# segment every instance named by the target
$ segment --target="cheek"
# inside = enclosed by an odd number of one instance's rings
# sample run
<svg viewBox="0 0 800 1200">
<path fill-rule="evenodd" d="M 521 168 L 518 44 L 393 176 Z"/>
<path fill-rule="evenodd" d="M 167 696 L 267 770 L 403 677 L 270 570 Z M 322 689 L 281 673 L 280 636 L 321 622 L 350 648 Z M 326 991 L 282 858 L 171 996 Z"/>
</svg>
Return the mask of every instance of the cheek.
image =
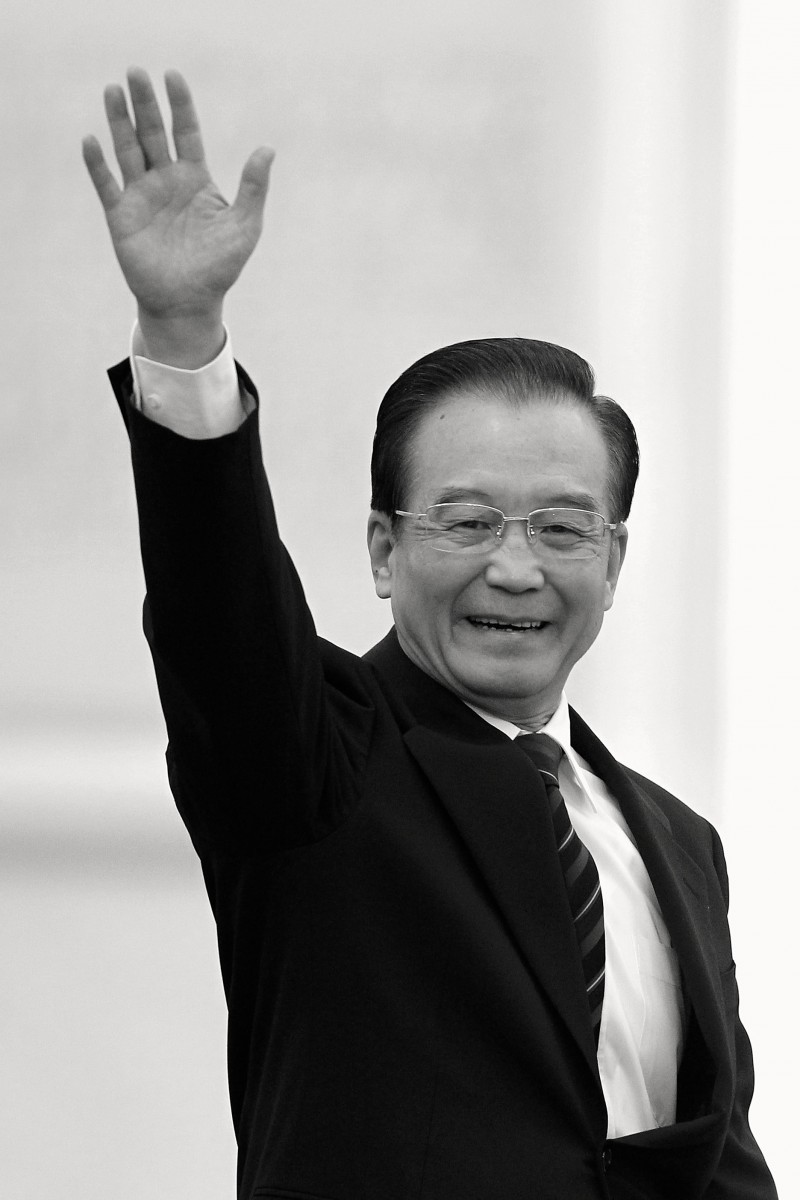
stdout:
<svg viewBox="0 0 800 1200">
<path fill-rule="evenodd" d="M 461 560 L 459 556 L 438 552 L 430 547 L 415 546 L 396 561 L 397 577 L 407 598 L 419 606 L 427 604 L 446 605 L 455 601 L 474 580 L 476 573 L 474 566 Z"/>
<path fill-rule="evenodd" d="M 412 553 L 404 552 L 395 558 L 394 569 L 393 598 L 400 610 L 420 617 L 427 612 L 432 617 L 445 601 L 447 590 L 447 582 L 440 571 L 436 571 L 436 564 L 429 561 L 428 556 L 415 549 Z"/>
<path fill-rule="evenodd" d="M 443 645 L 449 641 L 464 609 L 469 607 L 468 597 L 472 574 L 465 579 L 462 572 L 454 570 L 447 561 L 441 568 L 438 563 L 426 564 L 426 569 L 408 573 L 404 578 L 403 586 L 395 612 L 395 619 L 404 623 L 407 630 L 413 633 L 418 641 Z"/>
<path fill-rule="evenodd" d="M 611 593 L 604 575 L 599 575 L 593 578 L 585 580 L 581 585 L 576 584 L 575 588 L 571 590 L 567 600 L 568 606 L 577 623 L 592 627 L 601 623 L 603 614 L 610 607 Z"/>
</svg>

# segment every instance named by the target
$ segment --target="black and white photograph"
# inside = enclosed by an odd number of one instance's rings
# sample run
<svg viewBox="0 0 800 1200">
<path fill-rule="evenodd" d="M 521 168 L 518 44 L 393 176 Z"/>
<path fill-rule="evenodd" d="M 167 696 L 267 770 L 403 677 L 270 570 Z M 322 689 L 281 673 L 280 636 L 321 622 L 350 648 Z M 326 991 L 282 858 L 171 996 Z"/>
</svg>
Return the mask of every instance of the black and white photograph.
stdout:
<svg viewBox="0 0 800 1200">
<path fill-rule="evenodd" d="M 50 6 L 34 0 L 5 14 L 2 56 L 4 402 L 0 413 L 0 1194 L 23 1200 L 559 1200 L 778 1200 L 800 1192 L 794 1137 L 798 787 L 792 762 L 798 716 L 800 558 L 793 545 L 800 437 L 796 374 L 800 16 L 787 0 L 593 0 L 231 1 Z"/>
</svg>

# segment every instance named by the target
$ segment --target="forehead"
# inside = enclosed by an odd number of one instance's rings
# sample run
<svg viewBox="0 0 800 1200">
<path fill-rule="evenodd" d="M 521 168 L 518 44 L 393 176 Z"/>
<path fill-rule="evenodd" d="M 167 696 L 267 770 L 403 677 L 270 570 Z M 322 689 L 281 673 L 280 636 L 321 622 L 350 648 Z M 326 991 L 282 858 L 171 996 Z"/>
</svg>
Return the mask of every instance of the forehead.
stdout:
<svg viewBox="0 0 800 1200">
<path fill-rule="evenodd" d="M 519 404 L 492 393 L 461 392 L 448 395 L 424 414 L 409 444 L 409 501 L 419 507 L 447 500 L 470 499 L 503 508 L 507 513 L 552 506 L 593 507 L 606 514 L 609 509 L 609 461 L 607 448 L 592 415 L 571 397 L 533 397 Z"/>
</svg>

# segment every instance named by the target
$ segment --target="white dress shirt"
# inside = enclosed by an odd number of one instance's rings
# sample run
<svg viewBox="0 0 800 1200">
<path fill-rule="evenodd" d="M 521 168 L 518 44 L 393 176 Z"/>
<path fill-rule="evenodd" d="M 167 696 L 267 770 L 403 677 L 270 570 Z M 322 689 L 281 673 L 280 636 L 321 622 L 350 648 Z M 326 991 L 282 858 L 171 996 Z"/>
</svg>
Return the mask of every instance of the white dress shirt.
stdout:
<svg viewBox="0 0 800 1200">
<path fill-rule="evenodd" d="M 685 1021 L 679 966 L 651 883 L 630 830 L 617 804 L 605 785 L 571 746 L 568 704 L 563 694 L 557 710 L 540 732 L 548 734 L 565 751 L 559 770 L 559 785 L 574 829 L 596 861 L 603 898 L 606 951 L 606 976 L 598 1050 L 598 1066 L 608 1113 L 608 1137 L 616 1137 L 675 1122 L 677 1074 L 683 1047 Z M 476 709 L 480 716 L 514 739 L 522 732 L 516 725 Z"/>
<path fill-rule="evenodd" d="M 613 796 L 571 746 L 568 708 L 565 696 L 545 727 L 541 728 L 565 750 L 558 778 L 572 824 L 597 864 L 603 896 L 606 948 L 606 978 L 598 1050 L 599 1072 L 608 1113 L 608 1138 L 618 1137 L 675 1121 L 677 1074 L 684 1040 L 684 1018 L 679 968 L 655 893 L 630 831 Z M 145 415 L 181 435 L 193 439 L 213 438 L 235 431 L 253 407 L 253 399 L 240 393 L 229 337 L 216 360 L 196 371 L 174 368 L 144 358 L 137 326 L 132 336 L 131 353 L 137 403 Z M 482 717 L 514 739 L 521 731 L 516 725 L 476 709 Z"/>
</svg>

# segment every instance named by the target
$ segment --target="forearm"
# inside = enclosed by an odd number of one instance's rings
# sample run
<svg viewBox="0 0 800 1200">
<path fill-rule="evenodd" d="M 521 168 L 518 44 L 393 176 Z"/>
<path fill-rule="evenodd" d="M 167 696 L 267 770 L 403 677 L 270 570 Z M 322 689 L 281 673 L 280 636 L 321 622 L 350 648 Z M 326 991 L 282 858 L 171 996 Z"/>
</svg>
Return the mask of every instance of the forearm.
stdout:
<svg viewBox="0 0 800 1200">
<path fill-rule="evenodd" d="M 748 1113 L 753 1091 L 753 1068 L 751 1047 L 746 1033 L 736 1016 L 736 1034 L 738 1085 L 726 1140 L 715 1173 L 704 1195 L 704 1200 L 778 1200 L 774 1181 L 749 1125 Z"/>
<path fill-rule="evenodd" d="M 774 1181 L 749 1125 L 749 1111 L 754 1091 L 755 1075 L 751 1042 L 739 1016 L 739 996 L 735 969 L 732 965 L 727 973 L 726 1012 L 732 1049 L 732 1065 L 734 1073 L 734 1094 L 727 1135 L 715 1173 L 704 1196 L 706 1200 L 778 1200 Z M 722 843 L 716 830 L 712 828 L 712 851 L 717 878 L 727 908 L 729 897 L 728 873 Z"/>
<path fill-rule="evenodd" d="M 207 441 L 188 441 L 148 421 L 131 406 L 129 373 L 124 364 L 111 375 L 129 430 L 139 510 L 141 546 L 148 596 L 147 628 L 180 786 L 179 806 L 196 839 L 252 850 L 257 843 L 280 845 L 301 841 L 321 791 L 320 776 L 329 755 L 331 734 L 315 632 L 293 565 L 279 540 L 261 459 L 255 413 L 231 435 Z M 243 376 L 244 389 L 255 391 Z"/>
</svg>

